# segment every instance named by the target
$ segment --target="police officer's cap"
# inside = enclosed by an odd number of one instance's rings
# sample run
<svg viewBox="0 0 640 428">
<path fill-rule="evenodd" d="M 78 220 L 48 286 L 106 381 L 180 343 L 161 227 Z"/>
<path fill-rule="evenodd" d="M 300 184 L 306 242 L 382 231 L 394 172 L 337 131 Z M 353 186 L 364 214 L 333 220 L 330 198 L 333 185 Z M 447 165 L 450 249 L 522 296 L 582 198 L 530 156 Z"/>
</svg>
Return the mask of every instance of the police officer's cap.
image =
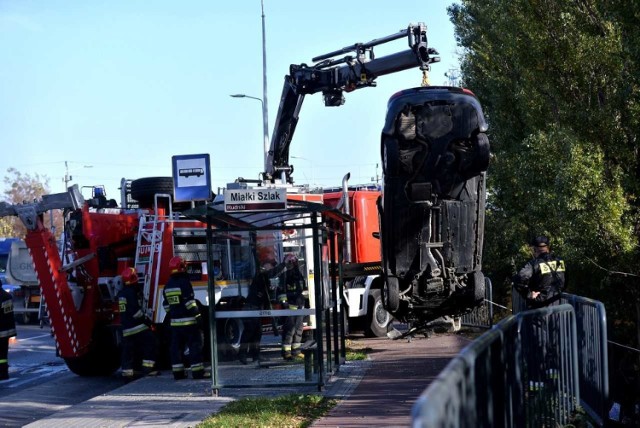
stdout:
<svg viewBox="0 0 640 428">
<path fill-rule="evenodd" d="M 542 235 L 534 238 L 531 242 L 531 246 L 538 247 L 544 247 L 549 246 L 549 240 L 547 236 Z"/>
</svg>

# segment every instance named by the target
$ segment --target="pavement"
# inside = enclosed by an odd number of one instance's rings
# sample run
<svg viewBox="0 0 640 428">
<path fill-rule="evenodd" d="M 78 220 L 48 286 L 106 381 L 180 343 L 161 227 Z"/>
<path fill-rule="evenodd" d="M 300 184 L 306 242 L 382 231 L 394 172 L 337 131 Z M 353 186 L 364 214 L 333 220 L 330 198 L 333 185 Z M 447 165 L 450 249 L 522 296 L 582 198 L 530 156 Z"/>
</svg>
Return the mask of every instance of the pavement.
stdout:
<svg viewBox="0 0 640 428">
<path fill-rule="evenodd" d="M 315 373 L 312 382 L 305 383 L 304 363 L 261 365 L 255 363 L 244 366 L 237 362 L 222 363 L 218 372 L 218 386 L 223 385 L 214 395 L 212 379 L 175 381 L 168 371 L 159 376 L 142 378 L 73 406 L 58 411 L 26 426 L 30 428 L 141 427 L 170 427 L 181 428 L 194 427 L 232 401 L 242 397 L 255 396 L 274 396 L 294 393 L 307 394 L 320 394 L 340 400 L 339 404 L 324 417 L 314 422 L 312 427 L 335 427 L 410 426 L 411 407 L 428 384 L 470 340 L 458 335 L 453 334 L 392 341 L 386 338 L 360 339 L 354 342 L 360 347 L 369 348 L 369 359 L 362 361 L 347 361 L 326 377 L 323 388 L 319 388 Z"/>
</svg>

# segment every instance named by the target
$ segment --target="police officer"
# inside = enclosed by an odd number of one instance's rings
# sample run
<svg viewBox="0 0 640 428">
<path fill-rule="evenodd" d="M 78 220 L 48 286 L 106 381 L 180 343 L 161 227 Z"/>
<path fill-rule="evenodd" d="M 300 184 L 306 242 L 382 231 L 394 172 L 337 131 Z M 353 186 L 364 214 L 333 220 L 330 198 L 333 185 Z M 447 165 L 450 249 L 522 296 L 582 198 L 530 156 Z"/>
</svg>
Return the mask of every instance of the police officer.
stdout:
<svg viewBox="0 0 640 428">
<path fill-rule="evenodd" d="M 189 360 L 193 379 L 204 379 L 204 366 L 202 360 L 203 337 L 201 329 L 202 323 L 201 315 L 195 299 L 193 288 L 186 270 L 186 263 L 182 257 L 174 256 L 169 262 L 170 277 L 163 291 L 163 306 L 170 320 L 171 332 L 171 342 L 170 349 L 173 377 L 177 380 L 187 378 L 183 358 L 185 347 L 189 349 Z"/>
<path fill-rule="evenodd" d="M 5 380 L 9 378 L 8 371 L 8 346 L 10 338 L 16 336 L 15 322 L 13 310 L 12 298 L 10 294 L 2 288 L 2 284 L 0 281 L 0 303 L 1 307 L 0 314 L 0 380 Z"/>
<path fill-rule="evenodd" d="M 285 270 L 280 276 L 281 289 L 278 295 L 278 299 L 284 308 L 294 310 L 303 309 L 305 305 L 305 301 L 304 292 L 306 288 L 303 274 L 300 270 L 297 257 L 292 254 L 288 254 L 285 258 Z M 284 324 L 282 335 L 282 357 L 286 360 L 290 360 L 301 355 L 301 345 L 303 330 L 303 315 L 288 316 Z"/>
<path fill-rule="evenodd" d="M 518 292 L 524 296 L 526 300 L 527 309 L 535 309 L 553 304 L 558 301 L 565 286 L 565 265 L 564 261 L 550 252 L 548 237 L 543 235 L 535 238 L 530 243 L 534 257 L 513 277 L 513 282 Z M 526 352 L 533 352 L 538 356 L 536 360 L 527 370 L 527 376 L 531 379 L 529 383 L 529 391 L 534 392 L 544 385 L 543 378 L 553 382 L 558 378 L 560 365 L 558 359 L 559 329 L 554 317 L 538 316 L 533 318 L 530 327 L 530 337 L 526 329 L 523 333 L 524 347 L 533 346 Z"/>
<path fill-rule="evenodd" d="M 549 239 L 545 236 L 538 236 L 532 240 L 531 246 L 534 258 L 527 262 L 523 268 L 513 277 L 513 283 L 517 290 L 526 297 L 527 308 L 531 309 L 546 306 L 556 301 L 560 298 L 560 294 L 565 287 L 565 262 L 560 258 L 550 252 L 549 245 Z"/>
<path fill-rule="evenodd" d="M 122 377 L 128 380 L 134 379 L 134 369 L 138 357 L 142 355 L 142 370 L 144 375 L 157 375 L 158 373 L 155 368 L 156 346 L 154 334 L 149 328 L 150 322 L 146 317 L 140 305 L 138 289 L 138 276 L 136 270 L 131 267 L 123 270 L 121 276 L 123 283 L 123 287 L 117 295 L 119 306 L 122 334 Z"/>
</svg>

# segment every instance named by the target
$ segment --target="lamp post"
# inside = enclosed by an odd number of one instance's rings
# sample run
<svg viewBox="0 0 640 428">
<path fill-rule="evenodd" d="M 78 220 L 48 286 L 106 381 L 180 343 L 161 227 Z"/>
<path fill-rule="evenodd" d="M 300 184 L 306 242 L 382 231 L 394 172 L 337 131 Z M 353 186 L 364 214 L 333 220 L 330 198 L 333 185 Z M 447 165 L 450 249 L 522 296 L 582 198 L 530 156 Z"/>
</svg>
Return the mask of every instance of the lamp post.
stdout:
<svg viewBox="0 0 640 428">
<path fill-rule="evenodd" d="M 267 116 L 266 103 L 260 98 L 251 96 L 244 94 L 232 94 L 231 97 L 236 98 L 247 98 L 260 101 L 262 106 L 263 118 L 263 128 L 264 150 L 264 164 L 265 172 L 267 169 L 267 157 L 270 145 L 269 139 L 268 128 L 268 120 Z"/>
<path fill-rule="evenodd" d="M 254 97 L 243 94 L 237 94 L 231 95 L 231 97 L 238 98 L 248 98 L 260 101 L 262 106 L 263 124 L 263 136 L 264 140 L 263 144 L 264 154 L 264 171 L 267 171 L 268 167 L 267 162 L 270 145 L 268 130 L 268 114 L 267 91 L 267 76 L 266 53 L 266 36 L 265 25 L 264 2 L 265 1 L 261 0 L 261 11 L 262 33 L 262 45 L 263 67 L 263 97 L 261 98 Z"/>
</svg>

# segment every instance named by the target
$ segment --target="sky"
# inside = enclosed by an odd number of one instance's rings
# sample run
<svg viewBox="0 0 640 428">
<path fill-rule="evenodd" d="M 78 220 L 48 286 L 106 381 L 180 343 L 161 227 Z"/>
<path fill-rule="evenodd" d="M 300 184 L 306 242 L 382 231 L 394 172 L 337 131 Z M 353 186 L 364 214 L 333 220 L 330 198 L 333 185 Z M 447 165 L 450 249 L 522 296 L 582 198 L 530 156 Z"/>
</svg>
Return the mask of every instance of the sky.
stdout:
<svg viewBox="0 0 640 428">
<path fill-rule="evenodd" d="M 48 178 L 51 193 L 64 192 L 66 173 L 88 196 L 92 185 L 105 185 L 107 196 L 120 201 L 120 180 L 172 175 L 172 155 L 210 154 L 213 192 L 240 177 L 256 179 L 264 169 L 263 118 L 260 100 L 229 97 L 239 93 L 263 99 L 262 17 L 260 0 L 239 0 L 234 2 L 142 0 L 79 1 L 65 0 L 0 0 L 0 177 L 6 176 L 8 167 L 26 174 Z M 266 30 L 268 131 L 271 137 L 284 80 L 291 64 L 312 64 L 311 58 L 360 42 L 366 42 L 399 32 L 411 23 L 426 22 L 429 45 L 439 50 L 441 62 L 433 65 L 430 76 L 432 86 L 446 83 L 445 72 L 458 68 L 458 51 L 446 9 L 454 0 L 375 0 L 371 2 L 263 0 Z M 371 182 L 380 176 L 380 134 L 389 97 L 400 90 L 421 85 L 422 73 L 416 68 L 377 78 L 377 86 L 345 94 L 346 104 L 340 107 L 324 107 L 321 93 L 306 96 L 290 151 L 295 183 L 339 187 L 343 176 L 350 171 L 352 184 Z M 406 37 L 374 48 L 376 58 L 408 49 Z"/>
</svg>

